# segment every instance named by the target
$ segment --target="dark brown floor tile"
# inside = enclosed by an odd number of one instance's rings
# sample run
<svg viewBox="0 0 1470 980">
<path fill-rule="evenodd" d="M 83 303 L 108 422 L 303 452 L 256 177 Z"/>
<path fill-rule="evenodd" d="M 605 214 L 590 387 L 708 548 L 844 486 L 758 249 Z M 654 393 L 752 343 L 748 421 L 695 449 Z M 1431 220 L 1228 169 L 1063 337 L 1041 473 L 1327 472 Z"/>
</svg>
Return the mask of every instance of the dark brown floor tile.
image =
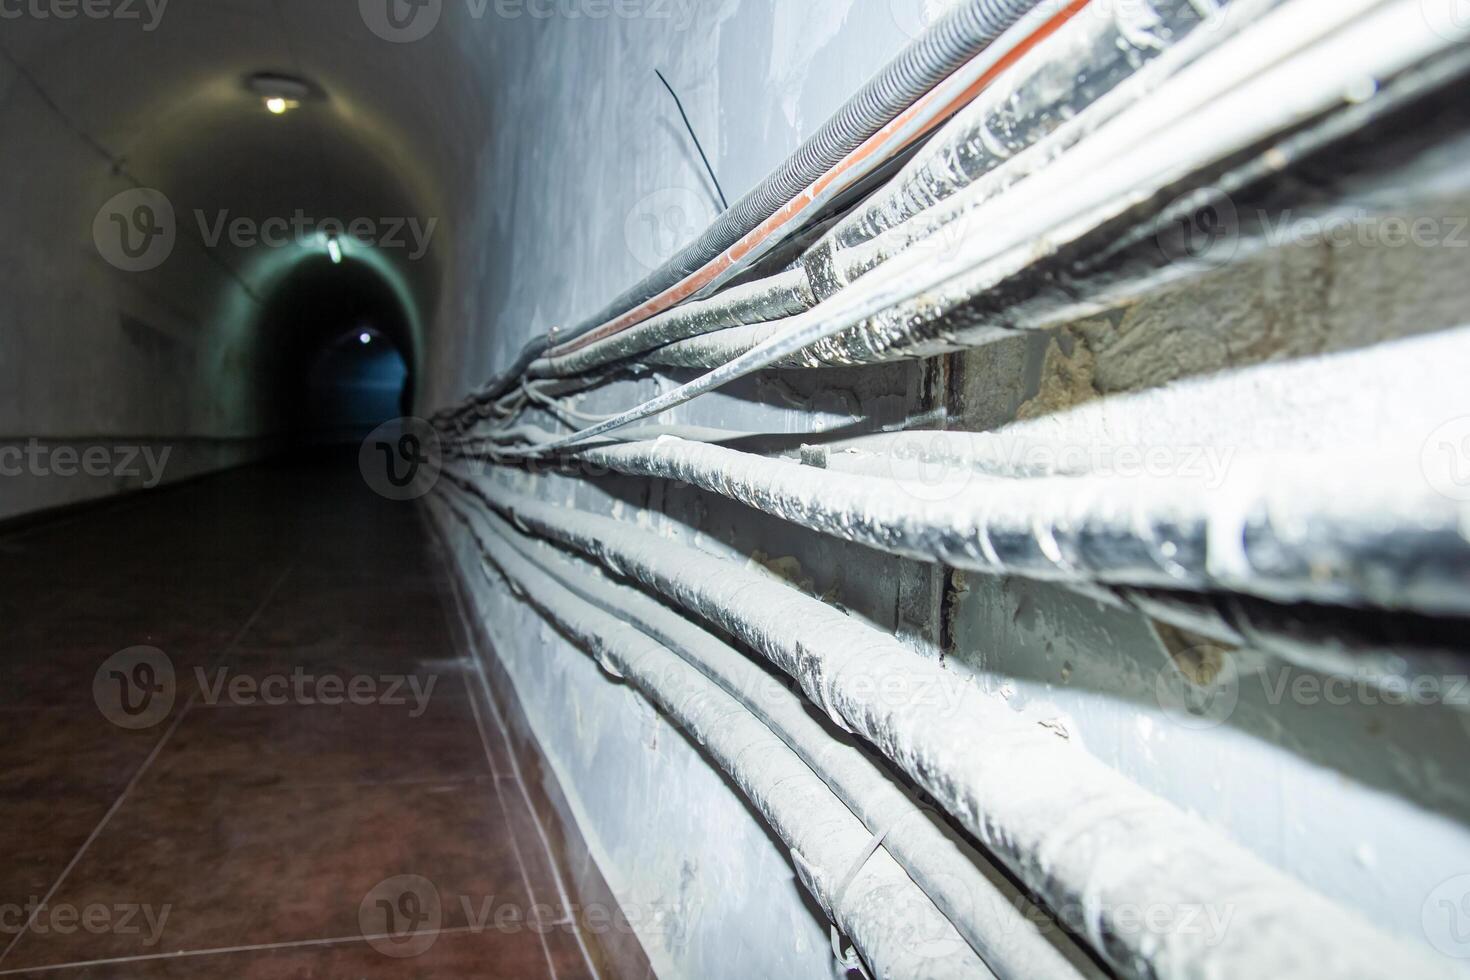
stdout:
<svg viewBox="0 0 1470 980">
<path fill-rule="evenodd" d="M 465 661 L 452 657 L 444 644 L 428 648 L 410 648 L 400 645 L 375 645 L 335 642 L 306 648 L 240 645 L 223 664 L 230 675 L 241 674 L 263 681 L 269 677 L 293 677 L 298 672 L 313 678 L 336 677 L 346 680 L 361 677 L 385 682 L 397 677 L 412 678 L 418 682 L 420 690 L 428 690 L 432 679 L 434 697 L 462 699 L 466 696 L 464 676 L 470 667 Z"/>
<path fill-rule="evenodd" d="M 237 980 L 469 980 L 536 980 L 550 976 L 540 938 L 527 930 L 512 934 L 496 932 L 443 934 L 422 954 L 409 958 L 393 958 L 362 942 L 326 947 L 309 947 L 100 965 L 55 973 L 18 973 L 16 980 L 197 980 L 201 977 L 231 977 Z M 558 968 L 558 977 L 565 980 L 579 975 Z"/>
<path fill-rule="evenodd" d="M 484 750 L 490 769 L 501 779 L 514 779 L 514 772 L 510 755 L 510 748 L 499 727 L 478 671 L 472 667 L 467 667 L 462 678 L 462 689 L 466 697 L 474 706 Z"/>
<path fill-rule="evenodd" d="M 27 645 L 12 638 L 0 661 L 0 707 L 38 708 L 56 706 L 84 706 L 93 702 L 95 675 L 104 662 L 121 648 L 110 642 L 74 645 L 58 642 L 46 649 L 39 644 Z"/>
<path fill-rule="evenodd" d="M 7 736 L 0 740 L 0 798 L 13 796 L 43 799 L 78 792 L 110 791 L 116 797 L 162 737 L 163 725 L 144 731 L 124 730 L 111 722 L 90 702 L 74 707 L 0 709 L 0 723 Z"/>
<path fill-rule="evenodd" d="M 268 466 L 249 469 L 0 538 L 0 617 L 8 639 L 0 658 L 0 834 L 0 902 L 21 905 L 45 894 L 76 859 L 37 929 L 20 939 L 0 970 L 142 955 L 147 959 L 39 975 L 94 978 L 236 976 L 256 978 L 540 977 L 552 959 L 561 978 L 587 976 L 579 928 L 600 964 L 607 937 L 576 915 L 587 898 L 563 895 L 509 761 L 520 757 L 546 820 L 560 820 L 533 744 L 516 728 L 514 749 L 507 745 L 476 674 L 458 660 L 450 581 L 416 508 L 387 502 L 367 491 L 350 460 L 346 468 Z M 387 957 L 366 942 L 158 960 L 157 953 L 358 937 L 385 909 L 371 901 L 431 882 L 448 930 L 465 929 L 487 908 L 512 908 L 516 923 L 547 915 L 545 938 L 522 924 L 442 935 L 423 956 Z M 163 650 L 173 673 L 168 711 L 141 732 L 112 726 L 93 687 L 100 666 L 117 651 L 143 643 Z M 297 669 L 313 677 L 389 679 L 405 675 L 436 683 L 421 716 L 406 705 L 299 704 L 292 686 Z M 285 674 L 289 706 L 195 703 L 134 788 L 80 858 L 78 852 L 193 694 L 217 681 L 216 666 L 253 684 Z M 52 913 L 108 911 L 108 927 L 57 933 Z M 560 860 L 587 858 L 557 825 L 546 831 Z M 162 918 L 161 939 L 151 944 L 143 905 Z M 117 928 L 123 905 L 141 929 Z"/>
<path fill-rule="evenodd" d="M 287 647 L 311 647 L 333 642 L 347 646 L 400 646 L 416 650 L 444 649 L 449 643 L 438 602 L 430 599 L 397 601 L 388 596 L 350 601 L 333 597 L 313 596 L 296 596 L 267 609 L 245 636 L 243 642 L 253 646 L 276 645 Z"/>
<path fill-rule="evenodd" d="M 0 853 L 6 856 L 0 863 L 0 907 L 26 906 L 32 899 L 43 898 L 102 819 L 117 797 L 117 793 L 98 788 L 46 796 L 0 793 Z M 15 933 L 14 917 L 9 914 L 0 924 L 0 950 Z"/>
<path fill-rule="evenodd" d="M 144 777 L 140 789 L 205 793 L 217 788 L 301 786 L 341 783 L 434 783 L 478 780 L 489 784 L 491 779 L 468 706 L 463 698 L 439 697 L 427 684 L 416 693 L 406 684 L 393 695 L 405 703 L 361 705 L 288 704 L 280 705 L 232 703 L 228 694 L 214 708 L 201 703 L 183 721 Z"/>
<path fill-rule="evenodd" d="M 110 930 L 24 936 L 3 965 L 18 968 L 124 956 L 361 935 L 360 907 L 384 881 L 409 874 L 429 881 L 441 899 L 444 928 L 468 926 L 462 897 L 475 909 L 485 899 L 528 905 L 514 856 L 501 824 L 492 786 L 460 783 L 437 786 L 343 785 L 221 792 L 205 797 L 189 793 L 164 793 L 128 800 L 78 864 L 51 904 L 79 909 L 147 906 L 158 920 L 167 906 L 161 938 Z"/>
</svg>

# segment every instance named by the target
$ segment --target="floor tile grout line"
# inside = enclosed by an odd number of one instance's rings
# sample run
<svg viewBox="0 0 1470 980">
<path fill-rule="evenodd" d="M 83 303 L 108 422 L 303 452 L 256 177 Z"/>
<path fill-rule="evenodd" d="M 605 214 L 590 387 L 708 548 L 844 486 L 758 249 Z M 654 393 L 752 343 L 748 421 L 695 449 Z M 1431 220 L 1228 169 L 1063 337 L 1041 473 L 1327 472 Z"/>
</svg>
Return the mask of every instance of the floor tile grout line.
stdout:
<svg viewBox="0 0 1470 980">
<path fill-rule="evenodd" d="M 467 596 L 463 594 L 461 578 L 451 574 L 448 588 L 458 620 L 457 630 L 447 606 L 441 606 L 451 636 L 461 635 L 468 660 L 479 678 L 481 690 L 495 719 L 504 749 L 512 770 L 512 775 L 545 852 L 550 871 L 563 907 L 571 914 L 572 904 L 546 835 L 524 784 L 507 728 L 491 693 L 481 657 L 474 653 L 473 635 L 467 609 Z M 492 773 L 496 776 L 496 790 L 498 797 L 502 793 L 499 774 L 473 691 L 467 674 L 464 681 Z M 572 930 L 586 965 L 595 980 L 602 979 L 580 928 Z M 431 537 L 438 545 L 436 552 L 441 564 L 446 566 L 447 544 L 431 527 Z M 513 830 L 510 837 L 519 862 L 521 858 Z M 502 811 L 509 821 L 509 812 L 501 796 Z M 527 879 L 527 890 L 532 891 Z"/>
<path fill-rule="evenodd" d="M 493 781 L 493 787 L 528 900 L 534 906 L 537 902 L 535 890 L 532 885 L 501 783 L 502 775 L 496 763 L 474 690 L 470 687 L 468 672 L 462 672 L 461 677 L 478 735 Z M 460 630 L 456 630 L 450 612 L 441 599 L 440 607 L 452 642 L 455 635 L 465 630 L 467 625 L 457 589 L 452 594 L 455 612 L 459 617 Z M 554 960 L 543 932 L 539 937 L 551 980 L 559 980 Z M 468 655 L 469 639 L 465 633 L 466 656 L 461 658 L 468 664 L 473 658 Z"/>
<path fill-rule="evenodd" d="M 572 903 L 551 845 L 541 821 L 532 803 L 510 741 L 509 730 L 494 700 L 483 665 L 477 660 L 475 665 L 488 704 L 494 716 L 513 771 L 515 783 L 529 812 L 547 859 L 548 865 L 560 899 L 564 908 L 571 909 Z M 574 932 L 585 961 L 594 978 L 601 978 L 580 929 Z M 496 646 L 495 640 L 491 638 L 492 647 Z"/>
<path fill-rule="evenodd" d="M 30 929 L 42 910 L 52 899 L 90 847 L 124 803 L 180 725 L 199 696 L 199 692 L 195 690 L 125 786 L 118 797 L 101 818 L 24 924 L 0 953 L 1 964 Z M 221 663 L 246 634 L 296 566 L 293 561 L 276 578 L 244 624 L 214 662 Z"/>
<path fill-rule="evenodd" d="M 393 934 L 375 934 L 261 944 L 192 950 L 56 964 L 37 967 L 26 967 L 0 971 L 0 976 L 66 971 L 101 966 L 183 959 L 221 955 L 235 955 L 243 953 L 371 943 L 380 939 L 397 939 Z M 421 935 L 436 937 L 476 933 L 477 926 L 466 926 L 446 929 L 427 930 Z"/>
<path fill-rule="evenodd" d="M 505 799 L 481 714 L 466 677 L 464 681 L 467 693 L 471 695 L 469 700 L 479 736 L 489 767 L 494 778 L 494 791 L 506 826 L 506 830 L 527 897 L 534 907 L 537 902 L 536 895 L 530 879 Z M 539 937 L 551 979 L 558 980 L 558 976 L 545 934 L 541 933 Z"/>
</svg>

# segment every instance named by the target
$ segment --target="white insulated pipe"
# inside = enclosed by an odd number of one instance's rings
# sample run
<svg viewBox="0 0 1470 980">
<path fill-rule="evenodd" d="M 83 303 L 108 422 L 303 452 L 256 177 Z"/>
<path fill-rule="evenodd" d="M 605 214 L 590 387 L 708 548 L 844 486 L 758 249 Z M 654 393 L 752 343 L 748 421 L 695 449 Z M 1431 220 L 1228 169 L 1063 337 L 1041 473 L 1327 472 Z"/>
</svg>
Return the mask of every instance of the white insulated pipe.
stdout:
<svg viewBox="0 0 1470 980">
<path fill-rule="evenodd" d="M 1466 976 L 1457 965 L 1402 943 L 1273 867 L 1169 803 L 1148 793 L 1056 734 L 1027 723 L 935 662 L 919 658 L 888 634 L 737 563 L 685 549 L 621 522 L 549 505 L 497 486 L 489 493 L 467 486 L 482 502 L 518 527 L 594 558 L 610 571 L 635 580 L 763 654 L 798 682 L 807 696 L 839 724 L 867 740 L 925 790 L 1054 911 L 1074 911 L 1084 939 L 1122 976 L 1216 980 L 1221 977 L 1449 978 Z"/>
</svg>

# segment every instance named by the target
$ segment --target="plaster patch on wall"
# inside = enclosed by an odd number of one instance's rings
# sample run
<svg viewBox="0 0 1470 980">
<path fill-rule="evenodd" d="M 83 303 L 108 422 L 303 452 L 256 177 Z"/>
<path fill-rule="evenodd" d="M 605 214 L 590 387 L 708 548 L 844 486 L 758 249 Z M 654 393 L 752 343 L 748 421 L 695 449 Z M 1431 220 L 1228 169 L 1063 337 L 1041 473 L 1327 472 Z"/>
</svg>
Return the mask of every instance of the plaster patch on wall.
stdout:
<svg viewBox="0 0 1470 980">
<path fill-rule="evenodd" d="M 1099 397 L 1093 378 L 1096 367 L 1096 360 L 1090 349 L 1073 334 L 1063 331 L 1052 337 L 1045 354 L 1037 393 L 1021 405 L 1016 412 L 1017 420 L 1035 419 L 1071 408 Z"/>
<path fill-rule="evenodd" d="M 795 131 L 806 131 L 800 112 L 800 101 L 813 63 L 824 47 L 836 37 L 847 18 L 854 0 L 826 0 L 816 3 L 778 3 L 773 8 L 773 23 L 767 81 L 778 96 L 788 125 Z"/>
</svg>

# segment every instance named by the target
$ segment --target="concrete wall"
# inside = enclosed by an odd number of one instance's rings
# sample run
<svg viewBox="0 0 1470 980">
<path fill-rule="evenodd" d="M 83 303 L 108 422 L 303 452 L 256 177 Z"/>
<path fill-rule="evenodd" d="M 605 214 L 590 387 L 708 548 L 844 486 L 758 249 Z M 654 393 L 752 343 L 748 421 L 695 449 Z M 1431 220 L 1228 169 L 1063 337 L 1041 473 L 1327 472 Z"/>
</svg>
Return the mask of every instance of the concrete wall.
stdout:
<svg viewBox="0 0 1470 980">
<path fill-rule="evenodd" d="M 784 0 L 630 0 L 630 17 L 466 19 L 452 30 L 467 60 L 494 70 L 482 79 L 499 126 L 475 152 L 477 193 L 465 199 L 475 248 L 455 249 L 441 322 L 482 325 L 435 334 L 428 361 L 427 404 L 440 405 L 479 382 L 534 334 L 592 313 L 694 237 L 719 211 L 716 198 L 674 105 L 653 74 L 660 69 L 679 92 L 728 197 L 735 201 L 777 166 L 910 38 L 903 29 L 923 22 L 922 0 L 795 2 Z M 825 919 L 799 886 L 788 856 L 736 792 L 681 733 L 503 591 L 477 582 L 482 613 L 513 652 L 508 666 L 530 719 L 613 889 L 627 907 L 676 906 L 688 926 L 640 936 L 660 975 L 715 978 L 842 976 L 831 952 Z M 698 511 L 696 494 L 674 502 L 636 482 L 588 486 L 563 482 L 536 489 L 578 506 L 661 529 L 669 537 L 748 558 L 754 550 L 779 560 L 786 532 L 728 508 L 719 516 Z M 774 389 L 749 387 L 690 408 L 679 417 L 726 425 L 770 425 L 777 432 L 812 423 Z M 891 608 L 894 594 L 881 562 L 867 557 L 847 578 L 848 593 Z M 911 369 L 884 371 L 873 389 L 907 394 Z M 620 384 L 600 397 L 626 399 L 649 385 Z M 831 548 L 814 562 L 822 571 L 844 567 Z M 830 394 L 838 418 L 863 408 Z"/>
</svg>

